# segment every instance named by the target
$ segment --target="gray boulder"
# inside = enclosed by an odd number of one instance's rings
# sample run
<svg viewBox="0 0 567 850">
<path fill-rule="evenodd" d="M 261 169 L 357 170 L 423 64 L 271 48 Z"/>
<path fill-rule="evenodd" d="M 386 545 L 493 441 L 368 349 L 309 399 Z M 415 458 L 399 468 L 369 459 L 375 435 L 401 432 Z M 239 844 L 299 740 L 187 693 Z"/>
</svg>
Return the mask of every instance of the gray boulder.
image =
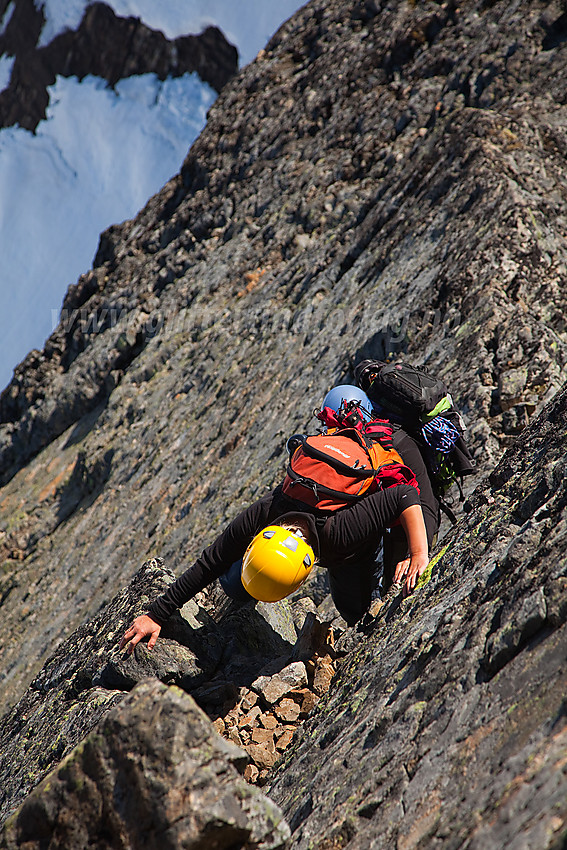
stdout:
<svg viewBox="0 0 567 850">
<path fill-rule="evenodd" d="M 0 838 L 0 847 L 6 850 L 13 848 L 79 850 L 95 847 L 145 848 L 149 850 L 214 847 L 220 850 L 275 850 L 283 848 L 289 835 L 289 829 L 278 808 L 257 789 L 247 784 L 240 774 L 249 759 L 244 752 L 215 733 L 207 718 L 191 698 L 180 689 L 151 680 L 139 685 L 122 703 L 107 714 L 101 722 L 32 793 L 6 825 Z"/>
</svg>

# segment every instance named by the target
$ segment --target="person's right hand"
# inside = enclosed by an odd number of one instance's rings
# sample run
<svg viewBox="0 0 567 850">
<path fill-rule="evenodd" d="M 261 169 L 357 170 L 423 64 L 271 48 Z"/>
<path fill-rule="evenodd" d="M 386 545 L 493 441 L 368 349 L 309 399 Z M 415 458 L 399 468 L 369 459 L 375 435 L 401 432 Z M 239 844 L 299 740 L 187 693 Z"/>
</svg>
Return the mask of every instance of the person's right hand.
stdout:
<svg viewBox="0 0 567 850">
<path fill-rule="evenodd" d="M 429 557 L 427 552 L 423 553 L 417 553 L 411 556 L 405 574 L 405 580 L 403 594 L 405 596 L 409 595 L 415 588 L 419 579 L 426 569 L 429 563 Z"/>
<path fill-rule="evenodd" d="M 144 638 L 149 636 L 148 649 L 152 649 L 154 647 L 162 627 L 147 615 L 141 615 L 135 619 L 130 627 L 124 634 L 120 641 L 119 646 L 120 651 L 128 645 L 127 651 L 131 655 L 136 645 Z"/>
</svg>

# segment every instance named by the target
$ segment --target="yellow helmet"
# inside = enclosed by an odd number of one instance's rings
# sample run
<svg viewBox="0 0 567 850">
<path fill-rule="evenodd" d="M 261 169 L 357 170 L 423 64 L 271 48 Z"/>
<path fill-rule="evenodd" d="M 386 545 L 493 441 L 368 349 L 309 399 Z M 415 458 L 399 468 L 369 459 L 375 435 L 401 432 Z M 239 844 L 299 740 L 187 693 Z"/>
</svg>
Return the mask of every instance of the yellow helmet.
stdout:
<svg viewBox="0 0 567 850">
<path fill-rule="evenodd" d="M 281 526 L 272 525 L 265 528 L 255 536 L 247 549 L 242 562 L 242 583 L 249 594 L 259 601 L 274 602 L 282 599 L 297 589 L 305 580 L 313 567 L 315 559 L 313 550 L 303 537 Z"/>
</svg>

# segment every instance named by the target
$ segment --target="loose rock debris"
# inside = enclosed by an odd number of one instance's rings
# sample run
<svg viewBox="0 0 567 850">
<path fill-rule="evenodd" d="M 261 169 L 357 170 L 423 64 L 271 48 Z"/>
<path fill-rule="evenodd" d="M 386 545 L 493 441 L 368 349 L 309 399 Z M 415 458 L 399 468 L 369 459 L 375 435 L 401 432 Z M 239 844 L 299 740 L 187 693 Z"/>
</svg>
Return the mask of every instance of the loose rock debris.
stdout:
<svg viewBox="0 0 567 850">
<path fill-rule="evenodd" d="M 274 674 L 260 676 L 248 687 L 237 688 L 233 685 L 234 697 L 225 701 L 222 705 L 214 704 L 210 700 L 212 693 L 225 694 L 229 691 L 225 682 L 217 688 L 209 687 L 205 693 L 195 695 L 211 719 L 216 730 L 221 736 L 243 748 L 249 754 L 250 762 L 245 769 L 244 776 L 247 781 L 260 786 L 265 784 L 269 771 L 292 743 L 295 733 L 329 689 L 336 670 L 336 657 L 333 628 L 313 618 L 308 627 L 310 633 L 307 641 L 304 629 L 302 644 L 313 649 L 313 644 L 318 643 L 319 647 L 307 660 L 293 661 Z"/>
</svg>

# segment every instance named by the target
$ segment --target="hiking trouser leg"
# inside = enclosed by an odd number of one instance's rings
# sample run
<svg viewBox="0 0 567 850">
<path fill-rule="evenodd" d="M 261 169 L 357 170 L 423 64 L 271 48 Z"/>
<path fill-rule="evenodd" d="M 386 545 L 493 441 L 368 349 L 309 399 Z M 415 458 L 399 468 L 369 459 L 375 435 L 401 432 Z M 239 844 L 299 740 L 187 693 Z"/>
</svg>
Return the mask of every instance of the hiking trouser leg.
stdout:
<svg viewBox="0 0 567 850">
<path fill-rule="evenodd" d="M 243 586 L 241 578 L 242 559 L 233 563 L 227 573 L 220 576 L 219 581 L 226 595 L 235 601 L 244 602 L 249 601 L 254 599 Z"/>
<path fill-rule="evenodd" d="M 393 582 L 396 567 L 398 563 L 408 557 L 408 546 L 405 534 L 401 526 L 397 526 L 386 531 L 383 538 L 383 564 L 382 587 L 382 595 L 386 594 Z"/>
<path fill-rule="evenodd" d="M 369 608 L 372 600 L 373 577 L 377 562 L 373 559 L 369 561 L 357 562 L 328 570 L 331 593 L 335 606 L 340 614 L 350 627 L 362 619 Z"/>
</svg>

